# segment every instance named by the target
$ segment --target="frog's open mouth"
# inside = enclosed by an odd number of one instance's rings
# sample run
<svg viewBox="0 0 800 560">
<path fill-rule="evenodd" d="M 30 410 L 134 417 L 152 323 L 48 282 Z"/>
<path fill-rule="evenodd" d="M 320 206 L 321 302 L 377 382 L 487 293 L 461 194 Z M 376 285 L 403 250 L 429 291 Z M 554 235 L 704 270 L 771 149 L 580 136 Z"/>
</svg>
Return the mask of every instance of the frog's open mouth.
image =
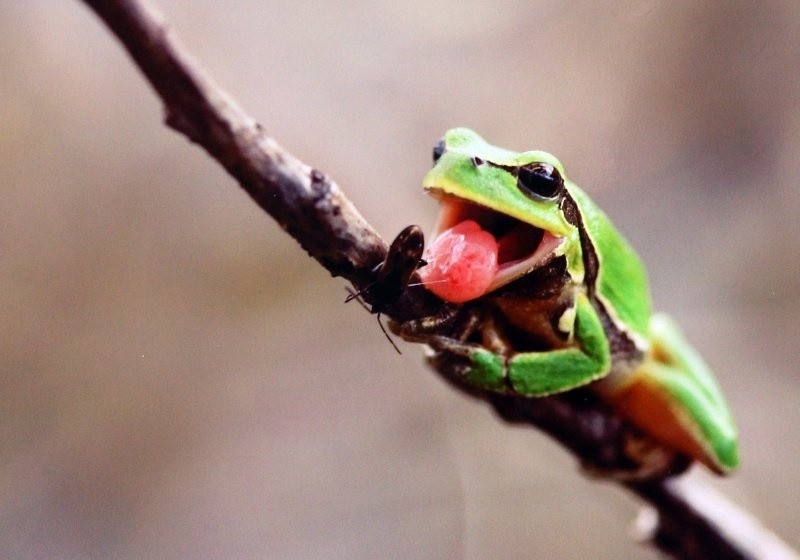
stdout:
<svg viewBox="0 0 800 560">
<path fill-rule="evenodd" d="M 447 264 L 441 264 L 435 281 L 456 283 L 462 280 L 459 276 L 476 272 L 476 268 L 487 267 L 485 271 L 477 270 L 477 275 L 483 278 L 483 288 L 474 288 L 463 297 L 453 298 L 439 295 L 451 301 L 466 301 L 492 291 L 547 263 L 555 257 L 563 239 L 547 231 L 483 206 L 432 189 L 432 192 L 440 202 L 440 213 L 426 260 L 434 265 L 447 260 Z M 477 264 L 460 265 L 457 261 L 461 254 L 468 255 L 477 252 L 481 254 Z M 456 243 L 440 243 L 454 232 L 468 228 L 472 233 L 461 235 Z M 483 264 L 496 258 L 496 265 Z M 471 252 L 469 244 L 480 247 Z M 469 223 L 469 228 L 461 226 Z M 437 251 L 437 247 L 447 247 Z M 432 291 L 439 292 L 431 286 Z"/>
</svg>

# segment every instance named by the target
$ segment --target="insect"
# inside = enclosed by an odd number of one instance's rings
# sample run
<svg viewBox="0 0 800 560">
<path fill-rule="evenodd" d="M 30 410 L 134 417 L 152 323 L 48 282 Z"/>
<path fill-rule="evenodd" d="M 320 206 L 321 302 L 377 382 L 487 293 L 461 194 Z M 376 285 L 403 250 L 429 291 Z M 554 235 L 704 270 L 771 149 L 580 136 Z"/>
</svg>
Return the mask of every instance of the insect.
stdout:
<svg viewBox="0 0 800 560">
<path fill-rule="evenodd" d="M 384 261 L 375 267 L 376 277 L 375 281 L 362 290 L 357 292 L 350 291 L 346 303 L 355 299 L 363 304 L 371 313 L 376 314 L 380 328 L 395 350 L 400 353 L 399 349 L 387 332 L 380 320 L 381 314 L 398 301 L 410 284 L 412 277 L 419 267 L 427 264 L 422 258 L 424 247 L 424 235 L 420 227 L 416 225 L 409 225 L 401 231 L 391 243 Z M 366 298 L 371 302 L 368 308 L 361 298 Z"/>
</svg>

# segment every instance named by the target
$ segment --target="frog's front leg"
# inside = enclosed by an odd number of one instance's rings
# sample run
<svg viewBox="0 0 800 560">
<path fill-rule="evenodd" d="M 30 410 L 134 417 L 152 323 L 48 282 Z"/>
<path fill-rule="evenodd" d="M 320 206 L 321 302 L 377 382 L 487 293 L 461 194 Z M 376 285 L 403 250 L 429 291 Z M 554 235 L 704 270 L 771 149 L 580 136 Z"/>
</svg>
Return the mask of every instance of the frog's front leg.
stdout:
<svg viewBox="0 0 800 560">
<path fill-rule="evenodd" d="M 426 344 L 434 353 L 428 359 L 440 373 L 457 381 L 466 381 L 469 385 L 498 392 L 511 393 L 506 384 L 505 360 L 499 357 L 504 354 L 507 343 L 495 327 L 491 312 L 483 305 L 454 306 L 446 305 L 435 315 L 403 322 L 389 322 L 390 330 L 407 341 Z M 479 338 L 482 343 L 468 342 Z"/>
<path fill-rule="evenodd" d="M 519 353 L 510 358 L 507 366 L 509 382 L 515 393 L 531 396 L 542 396 L 565 391 L 584 385 L 607 375 L 611 367 L 611 354 L 608 340 L 597 312 L 586 295 L 579 292 L 575 303 L 574 346 L 547 351 Z"/>
<path fill-rule="evenodd" d="M 601 321 L 587 296 L 580 294 L 575 298 L 573 344 L 565 348 L 536 352 L 513 353 L 506 350 L 502 333 L 494 328 L 490 314 L 483 314 L 473 310 L 464 324 L 468 327 L 443 335 L 432 329 L 427 332 L 420 330 L 418 324 L 405 324 L 394 328 L 404 339 L 427 343 L 438 356 L 454 356 L 462 359 L 454 362 L 449 360 L 433 360 L 437 363 L 453 365 L 447 373 L 454 374 L 470 385 L 496 392 L 529 396 L 541 396 L 566 391 L 589 383 L 606 375 L 610 371 L 611 359 L 609 346 Z M 482 340 L 480 344 L 466 341 L 470 336 L 480 329 Z"/>
</svg>

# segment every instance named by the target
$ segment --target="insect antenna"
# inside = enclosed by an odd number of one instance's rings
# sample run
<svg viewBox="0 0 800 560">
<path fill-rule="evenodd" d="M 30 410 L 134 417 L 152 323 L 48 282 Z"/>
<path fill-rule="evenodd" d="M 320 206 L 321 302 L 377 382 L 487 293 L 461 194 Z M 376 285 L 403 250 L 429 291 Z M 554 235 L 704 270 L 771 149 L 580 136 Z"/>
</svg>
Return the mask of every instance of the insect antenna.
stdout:
<svg viewBox="0 0 800 560">
<path fill-rule="evenodd" d="M 399 348 L 386 330 L 381 320 L 381 312 L 378 312 L 376 316 L 379 325 L 381 330 L 387 339 L 398 354 L 403 355 Z"/>
<path fill-rule="evenodd" d="M 362 300 L 361 295 L 365 290 L 354 291 L 349 287 L 345 287 L 348 294 L 347 298 L 345 299 L 345 303 L 348 303 L 354 300 L 358 302 L 364 309 L 371 313 L 374 311 Z M 376 314 L 377 321 L 381 330 L 386 338 L 398 354 L 403 354 L 400 350 L 385 328 L 381 320 L 382 311 L 378 311 Z"/>
</svg>

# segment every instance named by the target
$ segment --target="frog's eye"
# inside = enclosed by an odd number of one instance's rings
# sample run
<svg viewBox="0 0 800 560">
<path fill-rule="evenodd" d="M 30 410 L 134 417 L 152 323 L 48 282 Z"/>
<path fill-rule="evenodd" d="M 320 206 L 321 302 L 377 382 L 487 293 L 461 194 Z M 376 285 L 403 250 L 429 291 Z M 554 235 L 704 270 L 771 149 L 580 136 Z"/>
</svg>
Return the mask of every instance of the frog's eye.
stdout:
<svg viewBox="0 0 800 560">
<path fill-rule="evenodd" d="M 444 139 L 440 139 L 434 147 L 432 153 L 433 157 L 433 161 L 435 164 L 442 155 L 445 151 L 445 144 Z"/>
<path fill-rule="evenodd" d="M 538 162 L 519 167 L 517 175 L 517 185 L 521 192 L 527 196 L 538 200 L 545 199 L 555 199 L 563 190 L 564 182 L 558 170 L 550 164 Z"/>
</svg>

